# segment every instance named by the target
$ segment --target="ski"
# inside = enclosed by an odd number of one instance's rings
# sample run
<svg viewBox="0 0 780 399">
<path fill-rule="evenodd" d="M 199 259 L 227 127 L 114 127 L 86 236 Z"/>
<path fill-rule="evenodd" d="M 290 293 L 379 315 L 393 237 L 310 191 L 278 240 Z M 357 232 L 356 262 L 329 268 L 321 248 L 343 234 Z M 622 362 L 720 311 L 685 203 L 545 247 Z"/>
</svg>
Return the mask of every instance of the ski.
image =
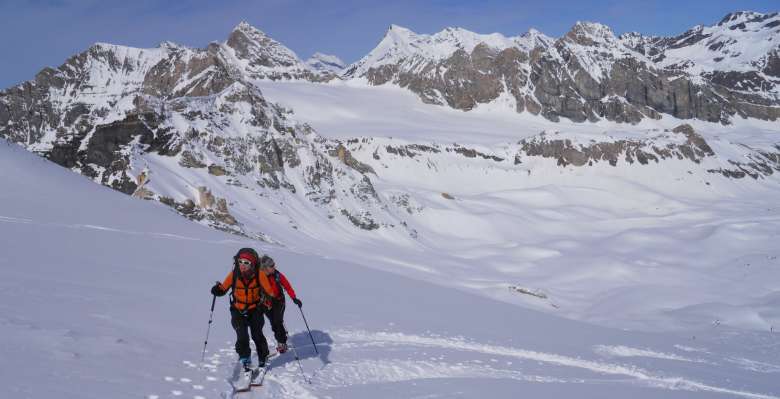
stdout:
<svg viewBox="0 0 780 399">
<path fill-rule="evenodd" d="M 250 381 L 250 387 L 256 387 L 263 386 L 264 379 L 270 368 L 269 359 L 279 355 L 279 352 L 275 352 L 270 354 L 266 358 L 266 362 L 264 367 L 262 367 L 263 371 L 260 375 L 260 379 L 257 383 L 257 376 Z"/>
<path fill-rule="evenodd" d="M 256 382 L 255 383 L 256 379 L 251 381 L 250 383 L 250 387 L 258 387 L 263 386 L 263 383 L 266 375 L 268 371 L 269 367 L 267 365 L 263 368 L 263 372 L 260 375 L 260 380 Z"/>
<path fill-rule="evenodd" d="M 233 389 L 231 396 L 232 399 L 237 394 L 251 391 L 251 387 L 258 387 L 263 385 L 264 379 L 269 367 L 268 364 L 269 360 L 274 357 L 279 355 L 278 351 L 269 354 L 266 358 L 264 366 L 252 367 L 248 369 L 244 369 L 242 373 L 247 384 L 244 386 L 237 387 L 232 381 L 231 385 Z M 253 382 L 258 380 L 258 377 L 261 377 L 259 382 Z"/>
<path fill-rule="evenodd" d="M 238 387 L 234 384 L 231 383 L 233 390 L 231 397 L 233 397 L 238 393 L 246 392 L 250 391 L 252 386 L 251 381 L 256 378 L 260 371 L 260 367 L 256 368 L 252 368 L 246 369 L 242 372 L 244 379 L 248 383 L 244 386 Z"/>
</svg>

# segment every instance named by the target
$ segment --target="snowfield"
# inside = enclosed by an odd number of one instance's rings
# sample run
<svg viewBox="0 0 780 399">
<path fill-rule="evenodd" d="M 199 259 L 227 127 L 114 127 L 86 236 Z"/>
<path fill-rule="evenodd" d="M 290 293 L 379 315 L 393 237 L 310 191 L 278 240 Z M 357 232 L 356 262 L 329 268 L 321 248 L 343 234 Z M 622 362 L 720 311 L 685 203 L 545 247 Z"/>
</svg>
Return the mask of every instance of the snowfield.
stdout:
<svg viewBox="0 0 780 399">
<path fill-rule="evenodd" d="M 737 121 L 731 126 L 670 118 L 633 125 L 610 123 L 554 123 L 526 114 L 518 114 L 499 102 L 468 112 L 423 103 L 407 91 L 390 86 L 368 87 L 352 82 L 325 85 L 296 82 L 256 82 L 266 97 L 293 109 L 298 120 L 311 124 L 322 136 L 345 141 L 353 156 L 375 170 L 374 187 L 389 203 L 401 198 L 409 204 L 403 216 L 415 230 L 416 238 L 371 234 L 327 234 L 328 226 L 304 226 L 308 249 L 405 275 L 482 294 L 492 298 L 603 325 L 647 331 L 698 329 L 716 322 L 738 328 L 765 331 L 780 325 L 777 300 L 780 254 L 776 242 L 780 226 L 780 177 L 776 174 L 763 179 L 729 179 L 706 170 L 730 167 L 726 159 L 742 160 L 744 147 L 769 148 L 780 140 L 780 132 L 774 124 L 752 120 Z M 663 132 L 689 122 L 712 146 L 719 159 L 705 159 L 699 164 L 686 160 L 666 160 L 646 165 L 619 163 L 616 168 L 604 162 L 584 167 L 558 166 L 555 159 L 528 157 L 518 164 L 512 162 L 519 140 L 546 132 L 551 139 L 561 138 L 585 145 L 591 142 L 656 138 L 660 144 L 676 139 Z M 406 156 L 393 155 L 384 149 L 417 144 L 442 148 L 441 152 Z M 454 144 L 505 159 L 501 162 L 478 158 L 472 161 L 443 149 Z M 300 240 L 285 237 L 282 242 L 295 243 Z"/>
<path fill-rule="evenodd" d="M 543 247 L 532 240 L 527 228 L 523 246 L 496 249 L 471 237 L 452 238 L 462 251 L 440 261 L 441 253 L 419 252 L 410 266 L 391 273 L 374 270 L 398 256 L 400 264 L 410 257 L 368 241 L 352 262 L 338 259 L 339 250 L 328 251 L 313 241 L 306 252 L 247 241 L 187 221 L 160 204 L 134 199 L 93 183 L 13 145 L 0 145 L 0 178 L 2 210 L 0 217 L 0 322 L 2 326 L 0 392 L 1 397 L 137 398 L 228 397 L 235 364 L 226 298 L 219 299 L 205 365 L 199 364 L 210 304 L 209 286 L 228 272 L 231 256 L 241 246 L 251 245 L 274 256 L 299 293 L 320 349 L 316 356 L 295 308 L 287 309 L 287 324 L 302 361 L 303 375 L 290 353 L 272 360 L 266 386 L 240 397 L 316 398 L 411 397 L 514 397 L 525 394 L 544 397 L 721 397 L 780 398 L 776 380 L 780 367 L 775 336 L 769 332 L 733 328 L 726 324 L 695 323 L 683 331 L 654 333 L 615 329 L 567 319 L 445 286 L 478 284 L 483 269 L 459 270 L 468 255 L 478 262 L 504 251 L 552 269 L 556 265 L 544 262 L 567 250 L 589 254 L 602 238 L 587 235 L 581 243 L 565 238 Z M 770 213 L 748 219 L 734 208 L 735 217 L 713 208 L 724 220 L 712 226 L 704 215 L 671 218 L 688 229 L 652 231 L 665 217 L 627 216 L 635 205 L 624 204 L 625 209 L 613 209 L 618 223 L 600 227 L 617 242 L 604 257 L 630 252 L 634 242 L 648 242 L 663 249 L 681 238 L 709 244 L 721 257 L 733 249 L 764 245 L 778 233 Z M 544 222 L 560 229 L 557 219 L 580 213 L 582 226 L 592 223 L 589 211 L 555 204 L 546 189 L 522 196 L 541 213 L 529 219 L 529 227 Z M 665 297 L 647 297 L 640 287 L 624 284 L 625 292 L 590 310 L 606 319 L 615 309 L 636 308 L 629 299 L 655 304 L 684 294 L 705 297 L 709 292 L 679 292 L 672 285 Z M 722 290 L 732 270 L 702 269 L 701 249 L 675 245 L 676 252 L 688 248 L 693 265 L 677 268 L 684 279 L 692 273 L 721 281 Z M 608 265 L 581 275 L 545 269 L 546 278 L 621 281 L 621 266 Z M 749 281 L 756 291 L 772 284 L 773 260 L 753 255 Z M 475 225 L 479 218 L 461 219 L 442 205 L 438 219 Z M 692 315 L 726 305 L 701 301 L 698 308 L 678 310 Z M 416 263 L 434 270 L 440 285 L 416 279 L 427 270 Z M 475 226 L 483 240 L 492 240 L 487 226 Z M 653 201 L 680 207 L 686 205 L 660 196 Z M 562 208 L 560 216 L 541 211 L 541 206 Z M 445 274 L 442 265 L 457 258 L 462 260 Z M 757 298 L 772 313 L 773 297 Z M 620 222 L 632 225 L 616 236 L 607 231 L 620 228 Z M 661 263 L 633 266 L 664 270 Z M 495 285 L 489 290 L 510 295 L 506 288 Z M 468 199 L 463 207 L 479 207 L 479 201 Z M 480 289 L 493 285 L 487 272 Z M 371 263 L 369 252 L 385 262 Z M 511 231 L 505 225 L 492 234 Z M 666 252 L 659 263 L 675 255 Z M 516 198 L 517 194 L 504 193 L 504 198 Z M 733 305 L 734 314 L 746 313 Z"/>
</svg>

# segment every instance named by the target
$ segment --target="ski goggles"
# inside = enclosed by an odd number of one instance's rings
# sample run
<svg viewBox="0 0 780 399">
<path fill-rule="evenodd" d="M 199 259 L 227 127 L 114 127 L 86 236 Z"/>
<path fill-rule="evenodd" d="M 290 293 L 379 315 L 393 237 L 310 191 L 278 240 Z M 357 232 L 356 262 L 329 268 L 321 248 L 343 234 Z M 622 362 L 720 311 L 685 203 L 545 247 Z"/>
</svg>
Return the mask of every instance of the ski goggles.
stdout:
<svg viewBox="0 0 780 399">
<path fill-rule="evenodd" d="M 252 262 L 248 260 L 241 258 L 237 260 L 237 261 L 239 265 L 247 266 L 251 266 L 252 264 Z"/>
</svg>

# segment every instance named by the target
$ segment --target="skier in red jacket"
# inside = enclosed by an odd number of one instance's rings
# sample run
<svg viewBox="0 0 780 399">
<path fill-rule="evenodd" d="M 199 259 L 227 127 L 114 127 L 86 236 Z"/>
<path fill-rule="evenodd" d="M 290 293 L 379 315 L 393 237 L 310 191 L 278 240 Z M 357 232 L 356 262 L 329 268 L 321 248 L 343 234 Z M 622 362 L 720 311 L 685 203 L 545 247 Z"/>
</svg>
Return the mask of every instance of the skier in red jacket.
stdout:
<svg viewBox="0 0 780 399">
<path fill-rule="evenodd" d="M 268 277 L 271 288 L 271 308 L 266 310 L 266 315 L 270 322 L 273 333 L 277 342 L 277 352 L 282 353 L 287 352 L 287 332 L 284 324 L 285 298 L 284 291 L 286 290 L 292 300 L 299 308 L 302 307 L 302 301 L 298 299 L 293 288 L 285 276 L 275 268 L 275 262 L 271 257 L 264 255 L 260 261 L 260 267 Z"/>
</svg>

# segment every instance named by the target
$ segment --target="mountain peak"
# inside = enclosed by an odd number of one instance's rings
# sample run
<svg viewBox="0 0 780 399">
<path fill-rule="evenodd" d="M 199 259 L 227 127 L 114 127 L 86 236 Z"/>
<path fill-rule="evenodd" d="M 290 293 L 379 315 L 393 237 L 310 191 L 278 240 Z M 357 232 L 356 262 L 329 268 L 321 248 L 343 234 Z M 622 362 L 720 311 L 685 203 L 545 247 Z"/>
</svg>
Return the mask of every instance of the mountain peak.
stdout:
<svg viewBox="0 0 780 399">
<path fill-rule="evenodd" d="M 611 28 L 601 23 L 585 21 L 577 21 L 568 33 L 564 34 L 564 39 L 583 45 L 590 46 L 596 45 L 598 43 L 608 43 L 613 42 L 617 39 Z"/>
<path fill-rule="evenodd" d="M 180 44 L 171 41 L 165 40 L 167 41 L 160 42 L 157 48 L 174 50 L 180 49 L 184 49 L 187 47 Z"/>
<path fill-rule="evenodd" d="M 721 19 L 717 25 L 722 26 L 727 24 L 730 25 L 733 23 L 737 23 L 749 21 L 756 18 L 762 18 L 765 14 L 747 10 L 743 10 L 729 13 Z"/>
<path fill-rule="evenodd" d="M 391 24 L 388 28 L 380 44 L 383 43 L 407 43 L 413 40 L 417 35 L 416 33 L 409 29 L 395 24 Z"/>
<path fill-rule="evenodd" d="M 534 28 L 530 28 L 526 33 L 522 34 L 517 42 L 522 47 L 527 51 L 529 51 L 536 47 L 548 47 L 556 40 L 546 35 L 540 31 Z"/>
<path fill-rule="evenodd" d="M 405 32 L 414 33 L 413 31 L 405 27 L 395 24 L 390 24 L 388 28 L 387 32 Z"/>
<path fill-rule="evenodd" d="M 253 26 L 242 20 L 233 30 L 229 36 L 226 45 L 234 50 L 237 57 L 247 60 L 253 65 L 268 67 L 279 66 L 290 67 L 301 63 L 295 53 L 291 50 Z"/>
<path fill-rule="evenodd" d="M 606 36 L 610 36 L 614 37 L 614 33 L 610 27 L 601 23 L 588 21 L 577 21 L 571 29 L 587 33 L 591 35 Z"/>
<path fill-rule="evenodd" d="M 750 11 L 738 11 L 726 15 L 723 19 L 720 20 L 716 26 L 727 28 L 730 30 L 748 30 L 755 31 L 764 28 L 772 29 L 780 25 L 780 18 L 778 13 L 770 13 L 766 14 Z"/>
<path fill-rule="evenodd" d="M 258 33 L 265 36 L 265 33 L 258 29 L 252 25 L 245 21 L 242 21 L 234 27 L 232 31 L 233 32 L 257 33 Z"/>
</svg>

